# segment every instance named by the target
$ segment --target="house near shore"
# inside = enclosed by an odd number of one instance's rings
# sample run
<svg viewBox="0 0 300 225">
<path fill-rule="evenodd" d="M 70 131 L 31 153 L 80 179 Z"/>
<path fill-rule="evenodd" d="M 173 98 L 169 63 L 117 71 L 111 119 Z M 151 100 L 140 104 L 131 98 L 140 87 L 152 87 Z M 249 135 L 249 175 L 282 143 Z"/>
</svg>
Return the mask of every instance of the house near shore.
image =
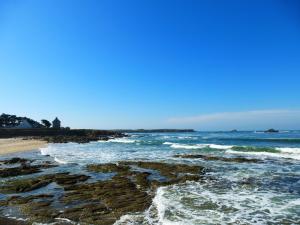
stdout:
<svg viewBox="0 0 300 225">
<path fill-rule="evenodd" d="M 38 122 L 32 119 L 25 117 L 19 117 L 15 115 L 12 115 L 3 113 L 3 114 L 0 115 L 0 130 L 1 128 L 8 129 L 27 129 L 40 128 L 44 128 L 44 126 Z"/>
<path fill-rule="evenodd" d="M 52 128 L 59 129 L 61 128 L 61 121 L 56 117 L 52 122 Z"/>
<path fill-rule="evenodd" d="M 29 129 L 34 128 L 32 124 L 26 119 L 22 119 L 21 122 L 16 126 L 12 128 L 19 129 Z"/>
</svg>

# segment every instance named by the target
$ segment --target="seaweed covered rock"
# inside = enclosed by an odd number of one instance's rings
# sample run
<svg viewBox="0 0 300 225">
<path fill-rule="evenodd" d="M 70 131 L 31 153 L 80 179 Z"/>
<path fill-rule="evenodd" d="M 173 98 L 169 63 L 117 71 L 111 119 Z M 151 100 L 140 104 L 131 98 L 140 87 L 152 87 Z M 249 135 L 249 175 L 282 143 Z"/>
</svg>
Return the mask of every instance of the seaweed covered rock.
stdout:
<svg viewBox="0 0 300 225">
<path fill-rule="evenodd" d="M 105 164 L 91 164 L 87 166 L 87 170 L 89 171 L 105 173 L 113 173 L 111 172 L 120 173 L 128 173 L 130 169 L 130 166 L 126 165 L 118 164 L 109 163 Z"/>
<path fill-rule="evenodd" d="M 32 174 L 41 172 L 43 168 L 44 169 L 45 169 L 57 166 L 57 165 L 48 164 L 48 163 L 37 165 L 31 165 L 26 163 L 16 167 L 0 168 L 0 177 L 11 177 L 15 176 Z"/>
<path fill-rule="evenodd" d="M 89 178 L 89 176 L 83 175 L 72 175 L 68 173 L 56 173 L 58 174 L 40 176 L 35 178 L 24 179 L 9 181 L 8 183 L 7 181 L 5 185 L 0 186 L 0 193 L 18 193 L 27 192 L 38 189 L 44 187 L 53 182 L 55 182 L 59 185 L 65 186 L 74 184 L 85 181 Z"/>
<path fill-rule="evenodd" d="M 23 164 L 32 162 L 32 160 L 24 159 L 26 158 L 13 157 L 13 158 L 5 160 L 0 161 L 1 164 L 18 164 L 16 163 Z"/>
<path fill-rule="evenodd" d="M 142 161 L 138 162 L 126 162 L 123 164 L 128 165 L 133 165 L 142 168 L 147 169 L 154 170 L 158 171 L 161 175 L 170 179 L 174 179 L 178 178 L 181 174 L 187 173 L 191 174 L 195 174 L 199 175 L 204 173 L 204 167 L 198 166 L 194 166 L 183 164 L 171 164 L 159 162 L 145 162 Z"/>
<path fill-rule="evenodd" d="M 115 176 L 110 180 L 86 184 L 82 184 L 71 186 L 65 189 L 66 193 L 60 201 L 67 205 L 75 205 L 79 202 L 85 203 L 88 198 L 88 203 L 84 204 L 80 204 L 75 207 L 76 211 L 86 210 L 84 216 L 80 217 L 80 222 L 96 224 L 112 224 L 122 216 L 128 213 L 145 211 L 151 204 L 151 196 L 146 192 L 138 188 L 136 184 L 129 178 L 119 176 Z M 75 221 L 78 221 L 78 216 L 72 209 L 64 212 L 65 217 Z M 89 204 L 89 208 L 85 206 Z"/>
<path fill-rule="evenodd" d="M 237 157 L 232 158 L 216 156 L 209 155 L 205 155 L 193 154 L 191 155 L 176 155 L 173 157 L 180 158 L 197 159 L 201 159 L 205 160 L 216 161 L 233 162 L 238 163 L 259 163 L 263 161 L 258 159 L 253 158 Z"/>
<path fill-rule="evenodd" d="M 85 175 L 80 174 L 58 173 L 45 175 L 27 179 L 16 180 L 10 181 L 0 187 L 1 193 L 14 193 L 16 194 L 0 202 L 1 206 L 13 206 L 18 208 L 29 221 L 27 222 L 48 223 L 58 222 L 57 218 L 65 218 L 80 224 L 108 225 L 112 225 L 122 216 L 131 213 L 143 212 L 150 207 L 157 187 L 189 181 L 199 180 L 204 172 L 204 168 L 200 166 L 194 166 L 182 164 L 170 164 L 159 162 L 118 162 L 120 163 L 96 164 L 89 165 L 85 168 L 90 172 L 97 173 L 115 173 L 111 179 L 88 182 L 84 182 L 90 177 Z M 36 195 L 29 195 L 21 196 L 17 194 L 39 189 L 53 182 L 55 182 L 62 187 L 60 195 L 47 193 Z M 158 175 L 162 179 L 156 179 Z"/>
<path fill-rule="evenodd" d="M 14 158 L 9 159 L 0 161 L 1 168 L 0 169 L 0 177 L 13 177 L 21 175 L 25 175 L 37 173 L 41 172 L 44 169 L 46 169 L 58 166 L 48 161 L 42 162 L 43 163 L 33 165 L 32 163 L 34 160 L 25 159 L 25 158 L 14 157 Z"/>
</svg>

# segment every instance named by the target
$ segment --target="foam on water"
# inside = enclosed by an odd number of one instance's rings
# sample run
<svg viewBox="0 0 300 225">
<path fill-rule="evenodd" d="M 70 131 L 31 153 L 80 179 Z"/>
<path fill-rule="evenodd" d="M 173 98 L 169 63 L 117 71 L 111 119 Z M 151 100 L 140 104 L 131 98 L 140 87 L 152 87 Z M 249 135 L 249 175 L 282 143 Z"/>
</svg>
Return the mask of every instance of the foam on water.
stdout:
<svg viewBox="0 0 300 225">
<path fill-rule="evenodd" d="M 136 141 L 137 140 L 133 140 L 124 138 L 117 138 L 115 139 L 111 139 L 106 142 L 110 142 L 121 143 L 127 143 L 125 144 L 131 143 L 135 143 Z"/>
<path fill-rule="evenodd" d="M 125 160 L 148 160 L 167 159 L 171 157 L 175 152 L 170 150 L 166 151 L 163 151 L 155 146 L 150 145 L 149 147 L 138 145 L 133 145 L 116 142 L 117 143 L 107 142 L 94 142 L 96 143 L 82 144 L 69 143 L 67 144 L 50 144 L 45 148 L 40 149 L 42 155 L 49 155 L 53 157 L 57 162 L 62 163 L 76 163 L 82 165 L 93 163 L 107 163 L 120 161 Z M 149 148 L 153 150 L 149 151 Z"/>
<path fill-rule="evenodd" d="M 219 149 L 224 150 L 232 148 L 233 146 L 226 145 L 210 144 L 197 144 L 193 145 L 183 144 L 167 142 L 165 142 L 162 144 L 169 145 L 170 145 L 171 148 L 182 149 L 201 149 L 209 147 L 210 148 L 215 149 Z"/>
<path fill-rule="evenodd" d="M 230 150 L 227 150 L 226 153 L 241 155 L 255 156 L 258 157 L 262 158 L 269 157 L 276 157 L 290 159 L 300 160 L 300 155 L 298 154 L 287 154 L 281 153 L 263 152 L 246 152 Z"/>
<path fill-rule="evenodd" d="M 262 157 L 275 157 L 291 159 L 300 160 L 300 148 L 290 148 L 288 147 L 274 148 L 275 151 L 274 152 L 264 151 L 246 151 L 247 147 L 243 147 L 245 148 L 245 151 L 237 151 L 233 149 L 225 151 L 227 152 L 225 153 L 233 154 L 237 154 L 253 156 Z"/>
<path fill-rule="evenodd" d="M 296 223 L 300 218 L 299 212 L 300 208 L 298 204 L 300 199 L 292 199 L 288 198 L 283 194 L 262 191 L 242 188 L 238 187 L 232 187 L 228 189 L 223 189 L 217 188 L 210 184 L 203 184 L 193 182 L 186 184 L 159 188 L 153 202 L 158 211 L 159 224 L 165 225 L 174 224 L 178 225 L 191 224 L 236 224 L 266 224 L 270 223 L 277 224 L 282 224 L 287 213 L 292 221 Z"/>
<path fill-rule="evenodd" d="M 69 162 L 62 160 L 61 160 L 56 157 L 54 157 L 54 161 L 55 161 L 60 164 L 66 164 Z"/>
<path fill-rule="evenodd" d="M 282 147 L 278 148 L 280 147 L 276 148 L 278 150 L 285 153 L 300 154 L 300 148 L 296 148 Z"/>
</svg>

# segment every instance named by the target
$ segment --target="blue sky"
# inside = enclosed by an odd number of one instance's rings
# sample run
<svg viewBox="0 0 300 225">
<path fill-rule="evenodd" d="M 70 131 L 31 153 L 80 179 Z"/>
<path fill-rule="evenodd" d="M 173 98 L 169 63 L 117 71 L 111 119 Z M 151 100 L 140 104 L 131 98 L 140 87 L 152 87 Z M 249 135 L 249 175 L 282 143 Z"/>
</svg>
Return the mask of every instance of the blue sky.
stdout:
<svg viewBox="0 0 300 225">
<path fill-rule="evenodd" d="M 62 120 L 63 125 L 75 128 L 191 128 L 202 130 L 252 129 L 263 129 L 271 127 L 282 129 L 300 129 L 300 2 L 289 0 L 242 1 L 150 0 L 120 0 L 82 1 L 72 0 L 34 1 L 2 0 L 0 4 L 0 112 L 28 116 L 38 120 L 45 118 L 52 119 L 57 116 Z"/>
</svg>

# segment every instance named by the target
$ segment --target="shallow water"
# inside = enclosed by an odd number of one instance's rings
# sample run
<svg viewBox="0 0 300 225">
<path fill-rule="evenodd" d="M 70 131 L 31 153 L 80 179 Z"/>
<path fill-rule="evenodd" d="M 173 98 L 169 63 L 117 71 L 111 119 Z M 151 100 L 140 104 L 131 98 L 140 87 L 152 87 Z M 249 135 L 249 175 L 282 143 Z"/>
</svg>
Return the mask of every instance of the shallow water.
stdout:
<svg viewBox="0 0 300 225">
<path fill-rule="evenodd" d="M 164 187 L 158 189 L 152 205 L 145 213 L 123 216 L 116 224 L 218 224 L 300 224 L 300 132 L 292 132 L 274 133 L 270 134 L 257 132 L 202 132 L 165 134 L 167 133 L 133 134 L 130 138 L 117 139 L 106 142 L 102 141 L 85 144 L 70 143 L 66 144 L 53 144 L 41 149 L 40 153 L 26 153 L 29 157 L 43 158 L 40 154 L 49 155 L 56 161 L 62 165 L 59 170 L 63 171 L 67 170 L 80 173 L 81 167 L 91 163 L 103 163 L 132 160 L 162 161 L 172 163 L 183 163 L 204 165 L 207 169 L 206 178 L 202 181 Z M 227 157 L 234 157 L 241 156 L 249 158 L 257 158 L 264 161 L 261 163 L 241 163 L 217 161 L 207 161 L 200 159 L 173 158 L 178 154 L 197 154 Z"/>
</svg>

